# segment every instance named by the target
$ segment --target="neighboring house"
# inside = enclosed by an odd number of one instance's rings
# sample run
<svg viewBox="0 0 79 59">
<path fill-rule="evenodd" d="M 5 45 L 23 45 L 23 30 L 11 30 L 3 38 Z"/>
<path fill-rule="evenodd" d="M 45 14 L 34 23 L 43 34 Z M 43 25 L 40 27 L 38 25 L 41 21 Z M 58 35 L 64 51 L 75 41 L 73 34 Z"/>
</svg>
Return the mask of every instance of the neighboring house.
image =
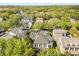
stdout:
<svg viewBox="0 0 79 59">
<path fill-rule="evenodd" d="M 17 11 L 16 15 L 20 15 L 24 13 L 23 12 L 22 10 L 18 12 Z"/>
<path fill-rule="evenodd" d="M 23 12 L 24 11 L 20 10 L 20 14 L 23 14 Z"/>
<path fill-rule="evenodd" d="M 21 19 L 20 24 L 26 29 L 30 29 L 31 27 L 33 22 L 32 17 L 23 17 L 23 19 Z"/>
<path fill-rule="evenodd" d="M 55 41 L 56 41 L 59 48 L 61 52 L 61 53 L 65 54 L 67 52 L 71 53 L 73 55 L 79 55 L 79 40 L 75 38 L 71 37 L 73 38 L 67 36 L 66 33 L 66 31 L 62 29 L 54 29 L 53 32 L 53 36 Z"/>
<path fill-rule="evenodd" d="M 30 34 L 30 38 L 33 40 L 33 47 L 36 48 L 40 48 L 38 49 L 45 48 L 49 48 L 53 47 L 53 39 L 48 33 L 48 31 L 45 31 L 41 30 L 39 31 L 31 32 Z"/>
<path fill-rule="evenodd" d="M 5 39 L 5 40 L 13 38 L 15 36 L 17 36 L 13 33 L 7 32 L 2 36 L 0 37 L 1 39 Z"/>
<path fill-rule="evenodd" d="M 36 22 L 41 23 L 43 23 L 43 18 L 41 17 L 37 17 L 36 20 Z"/>
<path fill-rule="evenodd" d="M 71 23 L 75 23 L 75 19 L 73 18 L 71 18 L 70 21 Z"/>
<path fill-rule="evenodd" d="M 26 33 L 27 31 L 21 28 L 18 28 L 16 27 L 14 28 L 10 31 L 5 33 L 5 35 L 4 35 L 0 38 L 6 39 L 10 39 L 14 37 L 15 36 L 18 38 L 22 38 L 26 36 Z"/>
<path fill-rule="evenodd" d="M 25 37 L 26 35 L 27 30 L 26 32 L 26 30 L 21 28 L 22 27 L 18 28 L 16 27 L 14 28 L 9 32 L 12 33 L 18 37 L 19 38 Z"/>
<path fill-rule="evenodd" d="M 71 18 L 70 21 L 73 25 L 74 24 L 77 22 L 79 22 L 79 20 L 74 18 Z"/>
<path fill-rule="evenodd" d="M 0 17 L 0 22 L 4 21 L 3 20 L 3 17 Z"/>
<path fill-rule="evenodd" d="M 0 36 L 4 35 L 4 29 L 0 28 Z"/>
</svg>

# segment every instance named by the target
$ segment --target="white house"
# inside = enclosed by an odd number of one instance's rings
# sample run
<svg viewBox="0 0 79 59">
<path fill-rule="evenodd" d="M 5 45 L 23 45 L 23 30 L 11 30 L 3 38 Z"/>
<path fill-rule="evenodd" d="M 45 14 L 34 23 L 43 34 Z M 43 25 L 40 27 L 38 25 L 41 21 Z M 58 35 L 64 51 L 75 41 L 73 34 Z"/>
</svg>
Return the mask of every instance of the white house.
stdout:
<svg viewBox="0 0 79 59">
<path fill-rule="evenodd" d="M 55 41 L 56 41 L 59 48 L 61 52 L 61 53 L 66 54 L 64 53 L 68 52 L 72 55 L 79 55 L 79 40 L 75 38 L 71 37 L 73 38 L 67 36 L 66 33 L 66 31 L 62 29 L 54 29 L 53 32 L 53 36 Z"/>
</svg>

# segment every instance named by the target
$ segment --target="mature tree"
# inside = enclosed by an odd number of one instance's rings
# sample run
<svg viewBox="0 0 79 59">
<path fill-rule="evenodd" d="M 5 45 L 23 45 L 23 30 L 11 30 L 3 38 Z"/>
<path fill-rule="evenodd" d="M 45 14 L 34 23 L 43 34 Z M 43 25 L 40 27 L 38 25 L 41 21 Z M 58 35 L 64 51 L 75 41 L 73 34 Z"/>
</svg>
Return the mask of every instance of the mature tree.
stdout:
<svg viewBox="0 0 79 59">
<path fill-rule="evenodd" d="M 0 56 L 6 55 L 5 54 L 5 46 L 6 48 L 5 44 L 6 45 L 5 43 L 6 41 L 2 39 L 0 39 Z"/>
<path fill-rule="evenodd" d="M 78 30 L 74 27 L 72 27 L 69 32 L 70 32 L 71 35 L 77 38 L 79 37 L 79 35 Z"/>
<path fill-rule="evenodd" d="M 35 29 L 41 29 L 41 28 L 43 24 L 44 23 L 41 23 L 35 22 L 32 28 Z"/>
<path fill-rule="evenodd" d="M 50 48 L 40 51 L 38 55 L 41 56 L 58 56 L 62 55 L 58 48 L 57 47 L 55 48 Z"/>
<path fill-rule="evenodd" d="M 45 50 L 41 50 L 38 54 L 38 56 L 47 56 L 47 51 Z"/>
<path fill-rule="evenodd" d="M 47 28 L 50 29 L 57 28 L 59 25 L 60 20 L 57 18 L 53 18 L 49 20 L 48 19 Z"/>
<path fill-rule="evenodd" d="M 17 25 L 19 21 L 21 18 L 20 16 L 13 14 L 8 17 L 10 18 L 6 20 L 2 22 L 1 21 L 0 27 L 1 27 L 7 30 L 7 29 L 11 28 L 16 25 Z"/>
<path fill-rule="evenodd" d="M 70 52 L 66 52 L 62 55 L 65 56 L 71 56 L 71 53 Z"/>
<path fill-rule="evenodd" d="M 0 17 L 1 16 L 5 19 L 3 20 L 7 20 L 9 17 L 9 13 L 7 12 L 3 12 L 5 13 L 1 13 Z"/>
<path fill-rule="evenodd" d="M 77 30 L 79 30 L 79 22 L 74 22 L 76 23 L 72 25 L 75 27 L 76 27 Z"/>
<path fill-rule="evenodd" d="M 44 29 L 48 29 L 47 26 L 47 21 L 43 23 L 41 28 Z"/>
<path fill-rule="evenodd" d="M 15 14 L 11 14 L 9 17 L 9 21 L 11 26 L 13 26 L 17 24 L 18 24 L 18 23 L 21 18 L 21 16 Z"/>
<path fill-rule="evenodd" d="M 58 48 L 49 48 L 47 52 L 47 55 L 50 56 L 60 56 L 61 54 L 61 53 Z"/>
<path fill-rule="evenodd" d="M 61 20 L 59 26 L 64 29 L 68 29 L 71 28 L 71 23 L 67 21 L 63 20 Z"/>
<path fill-rule="evenodd" d="M 4 28 L 6 30 L 10 28 L 11 27 L 12 27 L 9 21 L 3 21 L 0 25 L 0 27 Z"/>
<path fill-rule="evenodd" d="M 30 56 L 35 55 L 34 51 L 35 52 L 34 48 L 32 48 L 32 46 L 31 41 L 27 38 L 22 39 L 24 38 L 20 39 L 22 40 L 16 38 L 12 38 L 14 39 L 6 40 L 1 39 L 0 42 L 0 55 L 9 56 Z"/>
</svg>

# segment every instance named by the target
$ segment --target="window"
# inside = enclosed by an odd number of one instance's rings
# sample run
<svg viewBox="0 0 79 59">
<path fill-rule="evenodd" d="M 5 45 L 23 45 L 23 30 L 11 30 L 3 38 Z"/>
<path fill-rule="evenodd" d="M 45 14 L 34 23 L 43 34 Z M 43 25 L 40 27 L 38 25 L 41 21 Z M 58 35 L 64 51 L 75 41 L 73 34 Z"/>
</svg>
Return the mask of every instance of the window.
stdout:
<svg viewBox="0 0 79 59">
<path fill-rule="evenodd" d="M 47 47 L 46 43 L 45 45 L 44 43 L 44 47 Z"/>
<path fill-rule="evenodd" d="M 35 47 L 38 47 L 38 44 L 35 44 Z"/>
<path fill-rule="evenodd" d="M 63 33 L 63 36 L 66 36 L 66 33 Z"/>
<path fill-rule="evenodd" d="M 70 48 L 70 50 L 74 50 L 74 48 Z"/>
<path fill-rule="evenodd" d="M 26 24 L 28 24 L 27 22 Z"/>
<path fill-rule="evenodd" d="M 76 45 L 79 46 L 79 44 Z"/>
<path fill-rule="evenodd" d="M 67 44 L 67 46 L 70 46 L 70 44 Z"/>
<path fill-rule="evenodd" d="M 48 45 L 49 48 L 51 48 L 51 45 Z"/>
<path fill-rule="evenodd" d="M 65 49 L 66 51 L 70 49 L 68 48 L 67 46 Z"/>
<path fill-rule="evenodd" d="M 42 47 L 42 44 L 39 44 L 39 47 Z"/>
<path fill-rule="evenodd" d="M 35 46 L 36 47 L 37 47 L 36 43 Z"/>
<path fill-rule="evenodd" d="M 72 44 L 72 46 L 75 46 L 75 44 Z"/>
<path fill-rule="evenodd" d="M 79 48 L 75 48 L 75 51 L 79 50 Z"/>
<path fill-rule="evenodd" d="M 26 28 L 29 28 L 29 26 L 26 26 Z"/>
</svg>

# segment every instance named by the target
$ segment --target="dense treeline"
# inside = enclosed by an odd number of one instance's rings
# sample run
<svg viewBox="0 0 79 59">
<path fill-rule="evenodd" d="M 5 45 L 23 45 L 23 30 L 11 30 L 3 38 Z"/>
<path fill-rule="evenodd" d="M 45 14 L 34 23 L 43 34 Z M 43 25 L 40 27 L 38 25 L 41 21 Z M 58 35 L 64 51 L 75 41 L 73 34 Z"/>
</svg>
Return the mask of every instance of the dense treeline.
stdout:
<svg viewBox="0 0 79 59">
<path fill-rule="evenodd" d="M 70 26 L 71 26 L 70 21 L 71 18 L 73 18 L 77 20 L 78 20 L 79 16 L 79 10 L 77 9 L 75 8 L 77 7 L 71 6 L 43 6 L 39 7 L 41 6 L 36 7 L 38 6 L 35 7 L 31 6 L 33 7 L 28 6 L 30 7 L 26 6 L 28 7 L 13 7 L 9 6 L 11 7 L 5 7 L 1 9 L 3 10 L 0 10 L 0 16 L 3 17 L 4 21 L 2 23 L 1 21 L 0 27 L 2 27 L 6 29 L 10 28 L 14 25 L 16 24 L 17 20 L 18 20 L 22 17 L 20 16 L 31 16 L 35 18 L 37 17 L 41 17 L 44 18 L 44 22 L 45 21 L 42 25 L 41 23 L 41 27 L 40 24 L 35 23 L 33 27 L 33 28 L 37 27 L 35 28 L 42 28 L 40 29 L 45 28 L 49 29 L 53 28 L 58 27 L 66 29 Z M 21 9 L 23 12 L 23 14 L 21 15 L 16 15 Z M 78 21 L 77 23 L 72 26 L 75 26 L 78 30 L 79 25 L 78 27 Z M 7 26 L 6 26 L 2 24 L 7 24 Z M 45 27 L 42 26 L 45 25 Z M 37 25 L 39 26 L 34 26 Z M 56 24 L 55 22 L 56 20 Z M 54 25 L 56 26 L 53 26 Z"/>
<path fill-rule="evenodd" d="M 37 17 L 45 19 L 43 21 L 43 23 L 40 23 L 34 22 L 35 23 L 33 24 L 31 29 L 48 29 L 46 30 L 52 29 L 52 30 L 56 28 L 60 28 L 64 29 L 68 31 L 68 33 L 77 38 L 79 38 L 79 32 L 78 34 L 79 26 L 79 10 L 78 6 L 20 6 L 22 7 L 18 6 L 16 7 L 14 6 L 8 6 L 4 7 L 0 7 L 0 18 L 2 18 L 2 21 L 0 21 L 0 28 L 3 28 L 7 31 L 12 28 L 19 25 L 19 23 L 20 19 L 24 16 L 31 16 L 33 17 L 33 21 L 35 21 L 35 20 Z M 6 55 L 6 56 L 10 55 L 23 56 L 31 56 L 35 55 L 42 56 L 58 56 L 62 55 L 59 50 L 57 46 L 54 48 L 50 48 L 46 50 L 42 50 L 36 54 L 35 50 L 32 46 L 32 42 L 28 39 L 30 38 L 26 38 L 20 39 L 14 38 L 9 40 L 1 39 L 0 40 L 0 54 L 1 56 Z M 71 22 L 72 19 L 76 20 L 73 22 Z M 69 55 L 69 53 L 66 53 L 66 55 Z M 23 13 L 20 13 L 21 10 Z"/>
<path fill-rule="evenodd" d="M 36 53 L 34 51 L 36 50 L 33 48 L 32 49 L 32 45 L 31 41 L 27 38 L 17 39 L 18 38 L 13 38 L 9 40 L 0 39 L 0 55 L 3 56 L 32 56 Z"/>
</svg>

